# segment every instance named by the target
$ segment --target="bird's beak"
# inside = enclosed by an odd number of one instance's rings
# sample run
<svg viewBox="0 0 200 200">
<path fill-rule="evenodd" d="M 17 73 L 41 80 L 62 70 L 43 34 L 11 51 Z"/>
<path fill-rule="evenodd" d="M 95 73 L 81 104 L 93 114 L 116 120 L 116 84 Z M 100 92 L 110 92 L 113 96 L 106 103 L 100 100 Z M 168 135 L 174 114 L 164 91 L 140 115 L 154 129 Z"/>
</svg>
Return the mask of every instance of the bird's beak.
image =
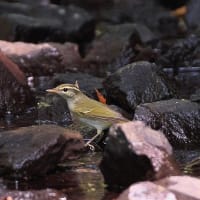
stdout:
<svg viewBox="0 0 200 200">
<path fill-rule="evenodd" d="M 58 93 L 58 91 L 54 88 L 50 89 L 48 89 L 45 91 L 52 93 Z"/>
</svg>

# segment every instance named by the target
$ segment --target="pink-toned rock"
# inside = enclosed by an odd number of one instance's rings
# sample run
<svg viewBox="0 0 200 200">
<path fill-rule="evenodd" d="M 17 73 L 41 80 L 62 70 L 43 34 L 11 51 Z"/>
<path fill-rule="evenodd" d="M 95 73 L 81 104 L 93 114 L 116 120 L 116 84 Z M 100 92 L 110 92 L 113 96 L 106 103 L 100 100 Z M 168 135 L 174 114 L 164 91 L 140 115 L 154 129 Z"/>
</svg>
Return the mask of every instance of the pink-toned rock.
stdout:
<svg viewBox="0 0 200 200">
<path fill-rule="evenodd" d="M 177 199 L 184 200 L 195 200 L 200 199 L 200 179 L 198 178 L 193 177 L 189 176 L 171 176 L 169 177 L 156 182 L 156 184 L 160 185 L 167 188 L 170 191 L 176 194 L 177 197 L 180 197 Z"/>
<path fill-rule="evenodd" d="M 56 72 L 63 72 L 67 69 L 75 70 L 82 65 L 82 60 L 79 53 L 78 49 L 78 45 L 71 43 L 60 44 L 54 43 L 46 43 L 36 44 L 20 42 L 14 42 L 0 41 L 0 48 L 4 54 L 6 54 L 13 62 L 17 63 L 22 71 L 29 75 L 39 75 L 39 76 L 52 74 Z"/>
<path fill-rule="evenodd" d="M 117 199 L 118 200 L 199 200 L 200 198 L 200 179 L 188 176 L 171 176 L 169 177 L 153 183 L 148 181 L 144 182 L 137 183 L 132 185 L 121 194 L 120 195 Z"/>
<path fill-rule="evenodd" d="M 50 43 L 50 45 L 51 45 L 58 49 L 62 56 L 62 63 L 64 67 L 65 70 L 68 69 L 72 71 L 76 71 L 80 69 L 81 71 L 85 71 L 84 70 L 83 66 L 85 65 L 80 55 L 79 50 L 79 46 L 77 44 L 68 42 L 63 44 L 55 43 Z"/>
<path fill-rule="evenodd" d="M 24 74 L 16 64 L 14 63 L 6 56 L 0 50 L 0 116 L 4 116 L 7 113 L 11 113 L 18 114 L 24 111 L 27 107 L 31 106 L 34 102 L 34 98 L 31 92 L 26 83 L 26 79 Z"/>
<path fill-rule="evenodd" d="M 157 180 L 165 177 L 171 175 L 176 175 L 180 173 L 172 157 L 172 149 L 168 141 L 162 132 L 156 131 L 144 125 L 144 123 L 137 121 L 120 124 L 117 124 L 111 127 L 107 140 L 107 142 L 104 153 L 103 158 L 100 164 L 100 168 L 104 176 L 105 182 L 111 189 L 119 189 L 128 187 L 132 183 L 145 180 Z"/>
<path fill-rule="evenodd" d="M 143 182 L 136 184 L 131 185 L 128 189 L 123 192 L 117 199 L 118 200 L 178 200 L 175 195 L 164 187 L 163 187 L 147 181 L 148 182 Z"/>
<path fill-rule="evenodd" d="M 61 192 L 58 191 L 53 189 L 46 189 L 42 190 L 38 190 L 20 191 L 8 191 L 0 192 L 0 200 L 16 200 L 20 199 L 27 200 L 54 200 L 63 199 L 67 199 L 66 195 Z"/>
<path fill-rule="evenodd" d="M 11 61 L 5 54 L 0 51 L 0 59 L 1 65 L 3 65 L 17 80 L 18 81 L 23 85 L 27 84 L 26 83 L 26 79 L 25 75 L 16 64 Z"/>
</svg>

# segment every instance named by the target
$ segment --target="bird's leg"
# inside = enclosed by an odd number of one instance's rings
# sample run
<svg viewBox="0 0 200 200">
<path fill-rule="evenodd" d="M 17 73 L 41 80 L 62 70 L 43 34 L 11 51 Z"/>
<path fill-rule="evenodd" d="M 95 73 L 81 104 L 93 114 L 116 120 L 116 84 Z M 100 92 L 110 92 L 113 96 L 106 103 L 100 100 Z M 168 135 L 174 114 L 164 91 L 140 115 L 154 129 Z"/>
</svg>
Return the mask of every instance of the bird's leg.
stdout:
<svg viewBox="0 0 200 200">
<path fill-rule="evenodd" d="M 90 142 L 93 142 L 102 132 L 102 130 L 97 130 L 97 131 L 96 135 L 91 138 L 85 145 L 85 146 L 89 146 L 92 150 L 94 150 L 94 146 L 90 144 L 92 143 Z"/>
</svg>

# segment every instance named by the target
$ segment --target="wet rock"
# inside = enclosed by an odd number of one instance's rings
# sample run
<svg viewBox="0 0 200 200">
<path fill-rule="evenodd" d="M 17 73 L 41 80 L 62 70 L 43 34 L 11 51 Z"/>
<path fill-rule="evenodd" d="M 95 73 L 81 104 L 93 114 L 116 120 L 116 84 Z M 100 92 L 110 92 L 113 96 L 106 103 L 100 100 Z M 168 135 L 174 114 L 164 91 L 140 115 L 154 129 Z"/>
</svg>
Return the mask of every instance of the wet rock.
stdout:
<svg viewBox="0 0 200 200">
<path fill-rule="evenodd" d="M 194 92 L 196 93 L 194 93 L 190 96 L 190 100 L 196 102 L 200 102 L 200 89 L 198 89 Z"/>
<path fill-rule="evenodd" d="M 55 19 L 41 18 L 35 18 L 30 16 L 26 16 L 21 14 L 7 13 L 9 14 L 2 14 L 0 17 L 0 23 L 1 23 L 5 24 L 3 30 L 0 35 L 0 39 L 4 40 L 13 41 L 37 42 L 46 41 L 51 41 L 64 42 L 65 40 L 65 32 L 62 28 L 61 30 L 62 24 L 59 20 Z"/>
<path fill-rule="evenodd" d="M 98 10 L 98 12 L 91 11 L 91 12 L 99 21 L 108 22 L 112 24 L 121 24 L 129 22 L 133 22 L 132 21 L 131 15 L 130 17 L 124 10 L 119 7 L 115 6 L 110 6 L 112 7 L 108 7 Z"/>
<path fill-rule="evenodd" d="M 0 153 L 1 157 L 0 164 L 0 174 L 3 176 L 38 176 L 43 175 L 52 170 L 56 167 L 61 158 L 65 157 L 70 157 L 75 151 L 72 145 L 75 145 L 77 152 L 83 148 L 83 144 L 82 137 L 76 132 L 53 125 L 41 125 L 39 126 L 33 126 L 21 128 L 14 130 L 1 132 L 0 135 L 1 140 L 0 143 Z"/>
<path fill-rule="evenodd" d="M 155 183 L 157 184 L 166 187 L 167 189 L 175 194 L 178 200 L 192 200 L 199 199 L 200 197 L 200 181 L 198 178 L 187 176 L 172 176 L 167 178 L 166 178 Z"/>
<path fill-rule="evenodd" d="M 56 72 L 63 72 L 67 68 L 73 70 L 77 70 L 82 65 L 82 61 L 79 53 L 78 52 L 78 47 L 76 44 L 70 43 L 61 44 L 53 43 L 31 44 L 30 43 L 16 42 L 13 43 L 5 41 L 0 41 L 0 49 L 10 58 L 16 63 L 17 63 L 22 70 L 29 75 L 38 76 L 50 75 Z"/>
<path fill-rule="evenodd" d="M 149 62 L 154 63 L 158 60 L 159 54 L 159 49 L 153 49 L 147 45 L 145 44 L 137 43 L 136 41 L 131 44 L 125 45 L 125 46 L 120 53 L 120 54 L 109 66 L 109 71 L 112 73 L 125 66 L 126 65 L 133 63 L 133 62 L 144 61 L 144 60 Z"/>
<path fill-rule="evenodd" d="M 200 119 L 200 105 L 194 102 L 191 102 L 188 100 L 170 99 L 172 100 L 161 101 L 150 103 L 142 104 L 137 107 L 135 111 L 134 120 L 140 120 L 151 126 L 154 129 L 158 130 L 162 130 L 168 139 L 172 146 L 176 148 L 183 147 L 199 147 L 199 143 L 200 137 L 199 133 L 200 127 L 199 121 Z"/>
<path fill-rule="evenodd" d="M 82 91 L 87 95 L 93 98 L 96 98 L 97 100 L 97 95 L 95 89 L 96 89 L 104 94 L 103 85 L 102 86 L 103 79 L 98 77 L 96 77 L 86 73 L 76 72 L 67 72 L 63 73 L 57 73 L 53 75 L 55 76 L 48 76 L 34 77 L 33 80 L 30 80 L 30 84 L 32 87 L 34 89 L 38 91 L 44 91 L 50 88 L 52 88 L 64 83 L 70 83 L 74 84 L 77 80 L 81 91 Z"/>
<path fill-rule="evenodd" d="M 23 14 L 27 14 L 29 13 L 31 9 L 30 5 L 21 3 L 19 2 L 14 2 L 10 3 L 6 2 L 0 2 L 0 8 L 1 14 L 6 13 L 12 13 L 21 14 L 19 13 Z"/>
<path fill-rule="evenodd" d="M 51 94 L 47 94 L 46 96 L 42 96 L 38 101 L 37 106 L 37 123 L 40 124 L 53 124 L 51 123 L 58 124 L 63 126 L 67 126 L 72 123 L 72 120 L 70 112 L 68 108 L 67 102 L 64 99 L 57 95 Z"/>
<path fill-rule="evenodd" d="M 174 151 L 174 155 L 180 167 L 182 172 L 186 175 L 194 176 L 195 177 L 199 177 L 200 173 L 200 150 L 198 149 L 189 150 L 187 149 L 179 149 Z"/>
<path fill-rule="evenodd" d="M 34 104 L 34 98 L 31 92 L 26 83 L 26 79 L 24 74 L 15 63 L 14 63 L 7 57 L 1 52 L 0 53 L 0 89 L 0 117 L 5 116 L 6 112 L 8 114 L 12 113 L 14 114 L 18 114 L 24 111 L 30 106 Z"/>
<path fill-rule="evenodd" d="M 181 27 L 180 21 L 181 20 L 174 16 L 163 16 L 163 17 L 159 19 L 158 29 L 161 34 L 162 34 L 162 37 L 178 37 L 176 36 L 182 34 L 180 33 L 185 33 L 187 28 L 185 24 L 183 24 Z M 185 22 L 183 20 L 182 23 L 184 23 Z"/>
<path fill-rule="evenodd" d="M 61 4 L 67 5 L 69 4 L 73 4 L 77 5 L 81 7 L 95 9 L 95 8 L 97 9 L 100 7 L 98 6 L 102 7 L 110 5 L 112 2 L 112 0 L 85 0 L 84 2 L 80 0 L 61 0 L 60 3 Z M 53 0 L 51 1 L 55 1 L 57 0 Z"/>
<path fill-rule="evenodd" d="M 146 26 L 139 24 L 134 24 L 124 23 L 126 24 L 116 25 L 101 24 L 97 27 L 96 32 L 99 34 L 93 42 L 91 48 L 87 54 L 84 60 L 94 67 L 97 71 L 98 76 L 99 75 L 107 73 L 105 68 L 109 64 L 115 60 L 120 54 L 124 46 L 130 43 L 132 38 L 137 41 L 139 42 L 143 42 L 145 43 L 154 39 L 154 35 L 153 34 Z"/>
<path fill-rule="evenodd" d="M 80 8 L 75 6 L 69 5 L 66 9 L 66 15 L 64 19 L 64 24 L 65 30 L 67 34 L 68 38 L 69 41 L 78 42 L 78 43 L 91 41 L 92 40 L 94 36 L 94 32 L 95 26 L 94 18 L 84 10 Z"/>
<path fill-rule="evenodd" d="M 61 22 L 63 26 L 59 28 L 58 32 L 63 30 L 65 33 L 65 41 L 81 42 L 85 42 L 89 41 L 93 38 L 94 34 L 94 25 L 95 25 L 93 16 L 91 15 L 85 10 L 77 6 L 73 5 L 69 5 L 64 7 L 51 4 L 47 5 L 43 5 L 33 6 L 30 15 L 37 18 L 40 17 L 46 19 L 50 18 L 57 19 Z"/>
<path fill-rule="evenodd" d="M 159 200 L 195 200 L 199 199 L 200 195 L 199 191 L 200 187 L 199 185 L 200 183 L 199 179 L 187 176 L 172 176 L 155 183 L 149 182 L 142 182 L 135 184 L 132 185 L 120 195 L 117 199 L 118 200 L 142 200 L 146 199 Z"/>
<path fill-rule="evenodd" d="M 178 71 L 178 73 L 175 78 L 176 78 L 177 88 L 177 95 L 179 98 L 180 99 L 190 99 L 193 101 L 198 101 L 198 91 L 200 84 L 200 78 L 199 80 L 200 72 L 200 67 L 179 67 L 177 73 Z"/>
<path fill-rule="evenodd" d="M 157 27 L 159 19 L 166 16 L 170 16 L 170 13 L 165 9 L 156 2 L 158 1 L 147 1 L 143 0 L 139 1 L 125 0 L 118 0 L 120 1 L 115 1 L 115 7 L 119 8 L 124 11 L 124 13 L 132 19 L 132 21 L 146 25 L 152 29 Z M 144 13 L 142 16 L 141 13 Z"/>
<path fill-rule="evenodd" d="M 67 42 L 63 44 L 55 43 L 50 43 L 51 46 L 55 48 L 60 52 L 61 56 L 61 62 L 63 66 L 65 71 L 68 70 L 77 72 L 78 71 L 84 71 L 86 66 L 82 59 L 80 55 L 79 48 L 78 44 Z"/>
<path fill-rule="evenodd" d="M 149 180 L 155 180 L 162 178 L 171 174 L 177 174 L 176 165 L 171 157 L 172 153 L 172 149 L 170 145 L 167 140 L 161 132 L 155 131 L 147 127 L 141 122 L 128 122 L 130 123 L 118 124 L 111 127 L 108 137 L 107 142 L 104 153 L 103 158 L 100 164 L 100 168 L 104 176 L 105 182 L 109 188 L 116 189 L 128 187 L 131 184 L 138 181 Z"/>
<path fill-rule="evenodd" d="M 22 191 L 8 191 L 0 192 L 0 199 L 4 200 L 16 200 L 20 199 L 27 200 L 50 200 L 65 199 L 67 198 L 65 194 L 56 190 L 52 189 L 46 189 L 42 190 L 38 190 Z"/>
<path fill-rule="evenodd" d="M 200 42 L 200 38 L 198 36 L 194 35 L 189 35 L 189 36 L 183 39 L 180 39 L 169 44 L 162 44 L 162 41 L 159 48 L 161 49 L 162 54 L 159 59 L 158 61 L 162 66 L 167 67 L 173 67 L 177 72 L 174 74 L 177 75 L 178 73 L 178 67 L 182 67 L 185 66 L 190 67 L 199 66 L 200 60 L 199 56 L 200 54 L 200 50 L 199 46 Z"/>
<path fill-rule="evenodd" d="M 118 1 L 112 0 L 107 1 L 103 0 L 88 0 L 83 2 L 79 0 L 64 0 L 60 3 L 67 4 L 72 3 L 81 7 L 84 7 L 89 12 L 94 15 L 97 20 L 114 23 L 121 23 L 125 21 L 140 23 L 148 26 L 149 27 L 153 28 L 157 27 L 159 19 L 163 17 L 164 16 L 170 16 L 170 12 L 167 10 L 156 1 L 147 1 L 143 0 L 139 1 L 125 0 L 116 0 Z M 143 13 L 143 15 L 140 14 Z"/>
<path fill-rule="evenodd" d="M 187 22 L 191 27 L 195 27 L 199 26 L 200 13 L 199 12 L 200 6 L 200 2 L 197 0 L 190 0 L 190 1 L 187 8 L 188 8 L 188 11 L 186 15 Z"/>
<path fill-rule="evenodd" d="M 16 12 L 12 12 L 13 8 L 11 4 L 7 3 L 7 6 L 3 5 L 4 11 L 0 17 L 0 23 L 4 23 L 4 28 L 0 35 L 0 39 L 5 40 L 14 41 L 39 42 L 49 41 L 60 42 L 71 41 L 82 42 L 88 41 L 92 39 L 94 35 L 94 20 L 92 16 L 84 10 L 78 7 L 74 6 L 62 7 L 54 5 L 33 5 L 28 7 L 27 13 L 18 8 Z M 0 7 L 1 10 L 1 4 Z"/>
<path fill-rule="evenodd" d="M 167 99 L 173 96 L 173 90 L 170 85 L 166 80 L 164 76 L 158 72 L 158 67 L 154 64 L 148 62 L 144 62 L 136 62 L 125 66 L 118 70 L 107 78 L 104 83 L 105 88 L 109 97 L 114 104 L 118 105 L 127 110 L 134 110 L 138 104 L 146 102 L 150 102 L 157 101 L 163 99 Z"/>
<path fill-rule="evenodd" d="M 166 8 L 173 10 L 174 10 L 182 6 L 187 5 L 188 1 L 188 0 L 175 1 L 171 0 L 156 0 L 159 4 Z"/>
<path fill-rule="evenodd" d="M 142 200 L 146 199 L 157 200 L 178 200 L 175 195 L 175 194 L 171 192 L 166 188 L 155 184 L 156 183 L 148 182 L 142 182 L 140 183 L 131 185 L 128 189 L 123 192 L 117 199 L 118 200 Z"/>
</svg>

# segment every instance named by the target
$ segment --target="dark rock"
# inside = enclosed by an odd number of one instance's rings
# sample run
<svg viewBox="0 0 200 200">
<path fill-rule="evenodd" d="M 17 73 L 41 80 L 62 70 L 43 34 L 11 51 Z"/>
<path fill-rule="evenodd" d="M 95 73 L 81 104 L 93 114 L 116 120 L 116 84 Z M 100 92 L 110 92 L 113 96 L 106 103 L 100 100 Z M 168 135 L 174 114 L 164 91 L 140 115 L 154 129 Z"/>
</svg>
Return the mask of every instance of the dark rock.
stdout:
<svg viewBox="0 0 200 200">
<path fill-rule="evenodd" d="M 8 191 L 0 192 L 0 199 L 5 200 L 16 200 L 20 199 L 27 200 L 52 200 L 65 199 L 67 198 L 65 194 L 56 190 L 52 189 L 43 189 L 45 190 L 40 190 L 20 191 Z"/>
<path fill-rule="evenodd" d="M 35 18 L 30 16 L 26 16 L 21 14 L 15 14 L 10 13 L 6 14 L 2 14 L 0 17 L 0 23 L 4 23 L 4 28 L 0 35 L 0 39 L 4 40 L 15 41 L 36 42 L 47 41 L 51 41 L 64 42 L 66 39 L 65 35 L 65 31 L 62 28 L 62 24 L 58 19 L 40 18 Z"/>
<path fill-rule="evenodd" d="M 187 4 L 188 0 L 182 0 L 178 1 L 170 0 L 156 0 L 159 4 L 169 9 L 173 9 L 173 10 L 178 8 Z"/>
<path fill-rule="evenodd" d="M 68 108 L 67 102 L 64 99 L 57 95 L 52 94 L 48 94 L 45 96 L 41 97 L 37 104 L 37 115 L 38 113 L 37 119 L 37 123 L 40 124 L 53 124 L 51 123 L 58 124 L 63 126 L 67 126 L 72 123 L 72 121 L 69 109 Z"/>
<path fill-rule="evenodd" d="M 117 199 L 118 200 L 142 200 L 146 199 L 159 200 L 195 200 L 199 199 L 200 195 L 199 191 L 200 187 L 199 185 L 200 183 L 199 179 L 187 176 L 172 176 L 155 183 L 149 182 L 143 182 L 131 185 L 128 189 L 123 192 Z"/>
<path fill-rule="evenodd" d="M 25 75 L 24 74 L 19 68 L 16 64 L 15 64 L 7 57 L 1 52 L 0 53 L 0 89 L 0 116 L 5 116 L 6 113 L 9 113 L 18 114 L 24 111 L 30 106 L 34 104 L 34 98 L 31 92 L 26 83 Z"/>
<path fill-rule="evenodd" d="M 177 95 L 179 98 L 180 99 L 190 99 L 193 101 L 198 101 L 198 90 L 200 86 L 200 78 L 199 80 L 200 72 L 200 67 L 182 67 L 178 68 L 178 73 L 175 78 L 176 78 L 177 91 Z"/>
<path fill-rule="evenodd" d="M 65 7 L 64 7 L 51 4 L 47 5 L 43 5 L 33 6 L 30 15 L 36 18 L 40 17 L 41 18 L 48 19 L 53 16 L 53 19 L 57 19 L 64 25 L 59 29 L 65 31 L 65 41 L 82 42 L 86 42 L 91 40 L 94 36 L 94 31 L 95 25 L 93 16 L 91 15 L 85 10 L 79 7 L 73 5 L 69 5 Z"/>
<path fill-rule="evenodd" d="M 198 101 L 198 91 L 200 84 L 200 78 L 199 80 L 200 72 L 200 67 L 191 67 L 187 66 L 189 67 L 178 67 L 172 68 L 174 67 L 169 67 L 163 68 L 163 70 L 171 80 L 175 80 L 176 86 L 176 94 L 177 98 L 182 99 L 190 99 L 193 101 Z"/>
<path fill-rule="evenodd" d="M 5 13 L 9 13 L 24 14 L 28 14 L 31 10 L 31 6 L 27 4 L 23 4 L 22 2 L 15 2 L 11 3 L 5 2 L 0 2 L 0 8 L 1 14 Z"/>
<path fill-rule="evenodd" d="M 160 18 L 158 22 L 158 29 L 159 31 L 162 35 L 162 37 L 175 37 L 182 32 L 186 32 L 186 25 L 183 27 L 180 26 L 180 22 L 178 18 L 174 16 L 167 16 Z"/>
<path fill-rule="evenodd" d="M 190 1 L 187 8 L 188 8 L 188 11 L 186 15 L 187 22 L 191 27 L 195 27 L 199 26 L 200 15 L 199 11 L 200 7 L 200 2 L 197 0 L 190 0 Z"/>
<path fill-rule="evenodd" d="M 128 16 L 136 23 L 140 23 L 152 28 L 150 29 L 152 29 L 157 27 L 159 19 L 166 16 L 170 16 L 170 15 L 169 11 L 168 11 L 161 6 L 155 1 L 148 1 L 142 0 L 138 1 L 126 0 L 120 0 L 115 2 L 115 7 L 119 8 L 125 12 L 127 16 Z M 143 15 L 140 14 L 143 13 Z"/>
<path fill-rule="evenodd" d="M 87 95 L 93 98 L 96 98 L 97 100 L 97 95 L 95 89 L 96 89 L 99 91 L 104 93 L 103 87 L 102 83 L 103 79 L 98 77 L 93 76 L 86 73 L 76 72 L 76 73 L 67 71 L 69 72 L 61 73 L 57 73 L 52 77 L 53 76 L 36 77 L 32 80 L 28 81 L 31 83 L 29 83 L 31 87 L 38 91 L 44 91 L 50 88 L 52 88 L 64 83 L 69 83 L 74 84 L 77 80 L 81 91 L 82 91 Z"/>
<path fill-rule="evenodd" d="M 158 60 L 159 54 L 159 49 L 153 49 L 150 47 L 140 43 L 134 42 L 132 44 L 128 45 L 125 46 L 120 53 L 120 54 L 109 66 L 109 71 L 112 73 L 125 66 L 134 62 L 141 61 L 148 61 L 152 63 L 154 63 Z"/>
<path fill-rule="evenodd" d="M 112 24 L 121 24 L 129 22 L 133 22 L 132 21 L 131 15 L 130 17 L 124 10 L 119 7 L 115 6 L 110 6 L 112 7 L 107 7 L 99 10 L 96 12 L 95 12 L 91 10 L 90 9 L 90 13 L 92 13 L 98 21 L 108 22 Z"/>
<path fill-rule="evenodd" d="M 175 155 L 176 160 L 182 168 L 185 168 L 186 165 L 194 161 L 195 160 L 199 160 L 200 156 L 200 150 L 198 149 L 175 149 L 173 152 L 174 157 Z M 198 162 L 199 163 L 200 165 L 200 162 Z M 185 173 L 187 173 L 186 171 Z"/>
<path fill-rule="evenodd" d="M 140 23 L 152 28 L 156 28 L 158 24 L 159 19 L 163 17 L 164 16 L 170 16 L 170 12 L 167 10 L 156 1 L 148 1 L 142 0 L 138 1 L 128 0 L 116 0 L 118 1 L 112 0 L 107 1 L 103 0 L 88 0 L 83 2 L 79 0 L 64 0 L 60 2 L 62 3 L 60 4 L 67 4 L 71 3 L 81 7 L 84 7 L 89 12 L 95 16 L 95 17 L 98 21 L 102 21 L 114 23 L 121 23 L 125 21 Z M 142 15 L 140 14 L 143 13 Z"/>
<path fill-rule="evenodd" d="M 162 53 L 158 61 L 162 66 L 167 67 L 172 67 L 176 69 L 177 71 L 175 74 L 176 76 L 178 72 L 178 67 L 182 67 L 185 66 L 190 67 L 199 66 L 200 52 L 200 47 L 199 49 L 200 43 L 200 39 L 198 36 L 194 35 L 189 35 L 189 36 L 183 39 L 175 40 L 177 41 L 172 41 L 172 43 L 166 44 L 167 43 L 162 44 L 162 41 L 159 48 L 160 48 Z"/>
<path fill-rule="evenodd" d="M 99 34 L 93 42 L 91 48 L 87 54 L 84 60 L 94 67 L 97 70 L 97 74 L 106 74 L 107 72 L 106 66 L 114 61 L 120 54 L 124 46 L 130 43 L 132 38 L 140 43 L 142 42 L 145 43 L 150 41 L 154 39 L 154 35 L 153 34 L 146 26 L 139 24 L 131 24 L 125 23 L 127 24 L 115 25 L 101 24 L 97 27 L 96 32 Z"/>
<path fill-rule="evenodd" d="M 114 104 L 118 105 L 127 110 L 134 110 L 138 104 L 146 102 L 150 102 L 157 101 L 163 99 L 167 99 L 173 96 L 172 88 L 166 81 L 163 75 L 159 74 L 157 65 L 147 62 L 136 62 L 125 66 L 109 76 L 105 81 L 104 85 L 108 95 L 113 103 Z"/>
<path fill-rule="evenodd" d="M 51 17 L 51 19 L 56 19 L 60 21 L 61 22 L 63 22 L 63 18 L 67 17 L 66 16 L 66 12 L 65 7 L 54 5 L 56 4 L 38 4 L 32 5 L 34 4 L 29 4 L 31 8 L 29 13 L 26 15 L 28 15 L 35 18 L 42 18 L 47 19 Z"/>
<path fill-rule="evenodd" d="M 200 150 L 198 149 L 192 149 L 194 150 L 186 149 L 177 149 L 179 150 L 175 150 L 174 153 L 175 158 L 178 163 L 180 167 L 182 172 L 186 175 L 194 176 L 195 177 L 199 177 L 200 173 Z"/>
<path fill-rule="evenodd" d="M 171 157 L 172 149 L 170 145 L 167 140 L 161 132 L 155 131 L 147 127 L 141 122 L 128 122 L 130 123 L 117 124 L 111 127 L 104 153 L 103 158 L 100 164 L 100 168 L 104 176 L 105 182 L 109 188 L 116 189 L 127 187 L 131 184 L 138 181 L 149 180 L 155 180 L 162 178 L 171 174 L 177 174 L 176 165 L 173 161 Z"/>
<path fill-rule="evenodd" d="M 61 44 L 53 43 L 31 44 L 30 43 L 16 42 L 12 43 L 5 41 L 0 41 L 0 49 L 12 60 L 19 65 L 20 68 L 28 75 L 39 76 L 50 75 L 56 72 L 64 72 L 65 69 L 76 70 L 81 67 L 82 68 L 83 63 L 79 53 L 78 52 L 78 47 L 76 44 L 70 43 Z"/>
<path fill-rule="evenodd" d="M 77 42 L 81 43 L 82 42 L 87 42 L 92 40 L 94 36 L 94 32 L 95 26 L 94 18 L 84 10 L 78 7 L 70 5 L 66 9 L 66 15 L 64 19 L 64 25 L 67 36 L 69 41 Z"/>
<path fill-rule="evenodd" d="M 196 102 L 200 102 L 200 88 L 196 90 L 195 93 L 194 93 L 190 96 L 190 100 Z"/>
<path fill-rule="evenodd" d="M 75 143 L 77 151 L 83 148 L 83 142 L 81 136 L 76 132 L 53 125 L 41 125 L 39 126 L 33 126 L 21 128 L 14 130 L 1 132 L 0 135 L 1 140 L 0 143 L 0 153 L 1 157 L 0 164 L 0 174 L 4 176 L 23 176 L 38 176 L 43 175 L 55 168 L 58 163 L 62 158 L 67 156 L 71 156 L 75 150 L 72 148 Z M 79 143 L 79 145 L 76 144 Z"/>
<path fill-rule="evenodd" d="M 84 2 L 81 0 L 60 0 L 60 4 L 67 5 L 72 4 L 77 5 L 81 7 L 93 9 L 93 10 L 106 7 L 110 5 L 112 2 L 112 0 L 84 0 Z M 54 0 L 53 0 L 51 1 L 56 1 Z"/>
<path fill-rule="evenodd" d="M 86 73 L 75 73 L 67 72 L 64 74 L 56 74 L 52 79 L 53 84 L 54 86 L 58 86 L 59 84 L 66 83 L 70 83 L 74 84 L 76 80 L 77 81 L 78 81 L 79 86 L 81 90 L 82 91 L 88 95 L 88 96 L 92 97 L 96 97 L 96 94 L 95 89 L 97 89 L 101 91 L 103 88 L 103 84 L 102 86 L 103 79 L 90 75 Z"/>
<path fill-rule="evenodd" d="M 200 105 L 194 102 L 190 102 L 189 100 L 185 100 L 171 99 L 172 100 L 161 101 L 150 103 L 143 104 L 138 106 L 135 111 L 134 120 L 140 120 L 151 126 L 154 129 L 158 130 L 162 130 L 174 148 L 185 147 L 189 148 L 190 147 L 199 147 L 200 135 L 199 136 L 200 125 L 199 120 L 200 122 Z"/>
<path fill-rule="evenodd" d="M 27 10 L 21 8 L 28 6 L 27 5 L 20 4 L 20 6 L 17 4 L 2 3 L 0 6 L 0 10 L 3 10 L 0 17 L 0 23 L 4 23 L 4 28 L 0 35 L 0 39 L 14 41 L 39 42 L 46 41 L 63 42 L 68 41 L 85 42 L 89 41 L 93 38 L 94 34 L 94 18 L 88 13 L 84 10 L 78 7 L 74 6 L 62 7 L 54 5 L 49 4 L 43 5 L 39 4 L 30 6 L 30 4 L 27 8 Z M 16 12 L 12 11 L 16 8 Z"/>
</svg>

